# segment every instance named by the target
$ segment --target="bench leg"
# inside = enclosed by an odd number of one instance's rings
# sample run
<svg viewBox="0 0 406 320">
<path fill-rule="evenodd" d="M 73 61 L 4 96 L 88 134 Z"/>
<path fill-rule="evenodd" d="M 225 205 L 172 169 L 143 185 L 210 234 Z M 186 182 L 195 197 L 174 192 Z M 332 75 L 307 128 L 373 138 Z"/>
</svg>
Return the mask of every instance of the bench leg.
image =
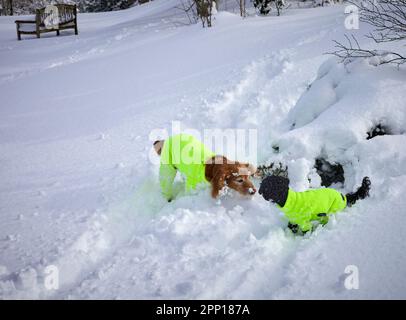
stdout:
<svg viewBox="0 0 406 320">
<path fill-rule="evenodd" d="M 78 29 L 76 25 L 75 28 L 75 35 L 78 35 Z"/>
<path fill-rule="evenodd" d="M 57 37 L 58 36 L 60 35 L 60 30 L 56 30 Z"/>
<path fill-rule="evenodd" d="M 21 35 L 19 29 L 19 25 L 17 22 L 16 25 L 17 37 L 20 42 L 21 39 Z"/>
</svg>

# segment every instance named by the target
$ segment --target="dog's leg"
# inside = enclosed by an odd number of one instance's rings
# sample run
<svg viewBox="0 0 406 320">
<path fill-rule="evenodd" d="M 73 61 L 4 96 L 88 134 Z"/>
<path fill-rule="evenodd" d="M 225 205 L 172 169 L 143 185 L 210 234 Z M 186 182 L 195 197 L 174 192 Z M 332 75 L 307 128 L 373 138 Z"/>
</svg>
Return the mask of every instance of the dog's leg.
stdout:
<svg viewBox="0 0 406 320">
<path fill-rule="evenodd" d="M 365 198 L 369 196 L 369 194 L 371 183 L 369 177 L 364 177 L 361 187 L 355 192 L 353 193 L 349 193 L 346 195 L 347 201 L 347 206 L 351 206 L 355 204 L 356 202 L 357 201 Z"/>
</svg>

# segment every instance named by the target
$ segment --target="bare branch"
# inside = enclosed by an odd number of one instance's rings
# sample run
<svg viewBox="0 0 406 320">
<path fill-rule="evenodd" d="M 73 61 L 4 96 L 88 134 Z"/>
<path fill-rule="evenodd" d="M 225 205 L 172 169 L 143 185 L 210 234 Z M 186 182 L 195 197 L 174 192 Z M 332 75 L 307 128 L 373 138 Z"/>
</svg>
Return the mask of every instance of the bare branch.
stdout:
<svg viewBox="0 0 406 320">
<path fill-rule="evenodd" d="M 333 55 L 341 59 L 341 62 L 346 63 L 350 62 L 357 58 L 381 57 L 379 64 L 384 64 L 393 63 L 399 65 L 406 63 L 406 57 L 403 56 L 397 53 L 383 50 L 372 50 L 362 49 L 354 36 L 352 36 L 352 39 L 346 35 L 345 36 L 348 42 L 348 46 L 334 40 L 336 50 L 332 52 L 328 52 L 327 54 Z"/>
<path fill-rule="evenodd" d="M 348 1 L 359 8 L 360 17 L 360 21 L 367 23 L 375 28 L 371 33 L 366 36 L 377 43 L 406 40 L 406 0 L 363 0 L 361 1 Z M 345 35 L 348 46 L 334 40 L 336 50 L 332 52 L 328 53 L 336 56 L 340 58 L 342 62 L 347 62 L 357 58 L 380 57 L 380 64 L 393 63 L 399 65 L 406 63 L 406 56 L 398 53 L 386 51 L 370 50 L 362 49 L 357 39 L 352 34 L 351 38 Z"/>
<path fill-rule="evenodd" d="M 364 0 L 360 2 L 353 0 L 349 2 L 358 7 L 360 14 L 360 21 L 367 23 L 375 27 L 375 30 L 367 36 L 372 39 L 377 43 L 395 41 L 406 39 L 406 0 Z"/>
<path fill-rule="evenodd" d="M 183 0 L 180 2 L 180 6 L 176 6 L 175 8 L 185 12 L 189 21 L 189 24 L 193 24 L 197 23 L 198 19 L 196 9 L 196 4 L 194 0 Z"/>
</svg>

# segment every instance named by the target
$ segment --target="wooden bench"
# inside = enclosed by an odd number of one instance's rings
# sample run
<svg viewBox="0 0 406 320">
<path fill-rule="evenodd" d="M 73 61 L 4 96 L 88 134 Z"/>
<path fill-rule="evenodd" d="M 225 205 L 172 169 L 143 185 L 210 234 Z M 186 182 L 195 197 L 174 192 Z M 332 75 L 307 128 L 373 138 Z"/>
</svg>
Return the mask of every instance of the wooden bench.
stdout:
<svg viewBox="0 0 406 320">
<path fill-rule="evenodd" d="M 74 29 L 76 35 L 78 34 L 77 17 L 77 5 L 59 4 L 54 5 L 36 10 L 35 20 L 16 20 L 17 36 L 18 40 L 21 40 L 21 35 L 24 34 L 35 35 L 40 38 L 41 33 L 54 32 L 59 36 L 61 31 L 59 30 Z"/>
</svg>

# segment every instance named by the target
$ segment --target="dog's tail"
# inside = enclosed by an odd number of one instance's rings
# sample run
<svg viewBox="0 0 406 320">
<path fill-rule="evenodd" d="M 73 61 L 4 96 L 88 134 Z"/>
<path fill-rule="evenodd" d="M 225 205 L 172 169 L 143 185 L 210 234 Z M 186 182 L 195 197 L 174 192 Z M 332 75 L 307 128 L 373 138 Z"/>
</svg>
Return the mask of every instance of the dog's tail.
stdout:
<svg viewBox="0 0 406 320">
<path fill-rule="evenodd" d="M 160 157 L 162 149 L 162 148 L 165 141 L 166 140 L 156 140 L 153 144 L 153 146 L 156 152 Z"/>
</svg>

